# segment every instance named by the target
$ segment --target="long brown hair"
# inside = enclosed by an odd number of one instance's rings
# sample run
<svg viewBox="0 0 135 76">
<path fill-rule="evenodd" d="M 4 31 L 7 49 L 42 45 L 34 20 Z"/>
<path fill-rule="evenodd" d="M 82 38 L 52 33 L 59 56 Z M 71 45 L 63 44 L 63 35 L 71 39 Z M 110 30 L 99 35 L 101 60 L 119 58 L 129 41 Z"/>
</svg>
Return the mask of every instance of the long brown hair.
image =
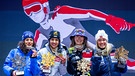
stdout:
<svg viewBox="0 0 135 76">
<path fill-rule="evenodd" d="M 22 52 L 26 53 L 25 54 L 29 52 L 29 49 L 27 49 L 25 44 L 24 41 L 19 41 L 18 45 L 22 51 Z M 36 44 L 34 40 L 33 39 L 33 43 L 32 47 L 36 47 Z"/>
<path fill-rule="evenodd" d="M 87 48 L 91 49 L 88 43 L 86 38 L 84 36 L 84 43 L 83 41 L 84 49 Z M 74 47 L 76 44 L 74 38 L 74 36 L 71 40 L 71 42 L 70 47 Z"/>
</svg>

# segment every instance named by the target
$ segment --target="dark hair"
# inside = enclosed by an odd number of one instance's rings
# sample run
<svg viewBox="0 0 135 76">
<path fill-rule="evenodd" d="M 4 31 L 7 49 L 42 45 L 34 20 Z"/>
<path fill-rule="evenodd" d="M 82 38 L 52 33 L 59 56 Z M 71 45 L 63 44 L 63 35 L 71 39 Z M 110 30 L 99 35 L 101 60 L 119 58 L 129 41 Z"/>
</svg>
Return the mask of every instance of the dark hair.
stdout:
<svg viewBox="0 0 135 76">
<path fill-rule="evenodd" d="M 60 46 L 61 42 L 59 38 L 57 38 L 59 41 L 59 43 L 57 47 L 58 47 L 59 50 L 61 46 L 61 44 Z M 51 47 L 50 42 L 50 40 L 53 38 L 50 38 L 49 41 L 49 47 Z"/>
<path fill-rule="evenodd" d="M 23 52 L 26 54 L 27 52 L 28 54 L 29 49 L 27 49 L 25 44 L 24 41 L 19 41 L 18 45 L 22 51 Z M 32 47 L 36 47 L 36 45 L 35 41 L 32 42 L 34 42 L 32 46 Z"/>
</svg>

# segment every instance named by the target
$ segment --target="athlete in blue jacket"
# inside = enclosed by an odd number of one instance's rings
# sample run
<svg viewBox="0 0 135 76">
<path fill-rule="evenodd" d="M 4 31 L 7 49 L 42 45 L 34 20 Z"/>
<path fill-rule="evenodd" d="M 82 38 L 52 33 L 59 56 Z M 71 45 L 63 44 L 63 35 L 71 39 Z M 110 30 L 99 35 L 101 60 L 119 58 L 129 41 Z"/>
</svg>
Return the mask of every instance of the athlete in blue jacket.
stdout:
<svg viewBox="0 0 135 76">
<path fill-rule="evenodd" d="M 19 75 L 24 76 L 38 76 L 40 71 L 40 69 L 37 62 L 37 54 L 36 49 L 34 49 L 36 45 L 34 41 L 34 37 L 33 33 L 29 31 L 25 31 L 22 36 L 22 41 L 20 41 L 18 45 L 20 45 L 16 48 L 11 50 L 5 60 L 3 68 L 4 71 L 7 76 L 16 76 L 18 75 L 21 76 Z"/>
<path fill-rule="evenodd" d="M 113 45 L 109 43 L 108 42 L 108 36 L 105 32 L 104 30 L 99 30 L 97 34 L 96 33 L 95 37 L 97 44 L 94 51 L 94 54 L 91 59 L 92 63 L 91 70 L 91 76 L 121 76 L 121 73 L 125 73 L 127 70 L 127 68 L 126 59 L 122 58 L 118 61 L 121 62 L 121 64 L 119 64 L 117 59 L 115 57 L 114 59 L 115 52 L 114 54 L 115 50 L 113 50 Z"/>
</svg>

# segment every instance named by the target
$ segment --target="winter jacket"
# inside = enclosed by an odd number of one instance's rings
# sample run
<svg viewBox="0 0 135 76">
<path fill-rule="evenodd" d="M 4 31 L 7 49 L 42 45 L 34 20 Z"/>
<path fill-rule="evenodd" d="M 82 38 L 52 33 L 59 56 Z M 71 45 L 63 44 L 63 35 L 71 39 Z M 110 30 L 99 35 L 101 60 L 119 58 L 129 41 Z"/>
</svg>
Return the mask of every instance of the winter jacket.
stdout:
<svg viewBox="0 0 135 76">
<path fill-rule="evenodd" d="M 82 75 L 82 72 L 78 70 L 77 69 L 77 61 L 81 60 L 83 58 L 90 61 L 92 55 L 92 51 L 90 50 L 85 49 L 81 51 L 78 51 L 74 48 L 76 47 L 73 47 L 69 48 L 69 56 L 68 54 L 69 58 L 67 65 L 67 69 L 68 73 L 75 76 L 79 76 Z M 88 72 L 86 75 L 87 75 L 90 73 Z"/>
<path fill-rule="evenodd" d="M 37 62 L 37 57 L 32 58 L 31 56 L 32 52 L 32 50 L 31 50 L 26 54 L 25 55 L 19 47 L 16 48 L 11 50 L 6 58 L 4 63 L 3 68 L 4 71 L 7 76 L 13 76 L 11 75 L 14 70 L 17 70 L 17 68 L 12 66 L 14 66 L 13 60 L 14 62 L 15 59 L 19 59 L 19 58 L 23 60 L 24 64 L 20 64 L 23 65 L 24 65 L 22 69 L 20 69 L 24 71 L 24 76 L 38 76 L 40 71 L 40 69 Z"/>
<path fill-rule="evenodd" d="M 127 70 L 127 65 L 126 64 L 122 64 L 118 65 L 118 63 L 117 59 L 114 58 L 114 51 L 116 50 L 111 51 L 111 53 L 109 55 L 105 56 L 92 56 L 91 61 L 92 61 L 91 72 L 91 76 L 121 76 L 121 73 L 125 73 Z"/>
<path fill-rule="evenodd" d="M 54 54 L 51 50 L 48 43 L 47 42 L 46 47 L 43 48 L 38 51 L 38 61 L 40 64 L 41 67 L 42 55 L 49 53 L 48 52 L 52 54 L 54 57 L 55 55 L 55 60 L 54 65 L 50 68 L 51 70 L 51 74 L 50 72 L 49 76 L 58 76 L 65 75 L 67 72 L 66 68 L 67 66 L 67 62 L 64 64 L 62 64 L 60 59 L 56 57 L 58 56 Z M 66 46 L 61 45 L 59 49 L 59 51 L 62 51 L 60 52 L 65 59 L 66 57 L 66 62 L 67 60 L 67 53 L 66 49 L 62 48 Z M 39 75 L 44 76 L 45 76 L 45 74 L 41 69 L 41 74 Z"/>
</svg>

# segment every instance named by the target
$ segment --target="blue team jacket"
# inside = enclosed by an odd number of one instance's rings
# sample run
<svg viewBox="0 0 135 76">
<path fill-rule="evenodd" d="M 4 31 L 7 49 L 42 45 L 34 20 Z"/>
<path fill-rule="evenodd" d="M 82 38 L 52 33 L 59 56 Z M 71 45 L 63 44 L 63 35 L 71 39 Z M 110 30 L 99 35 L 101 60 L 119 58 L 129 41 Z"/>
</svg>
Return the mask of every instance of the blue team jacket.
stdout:
<svg viewBox="0 0 135 76">
<path fill-rule="evenodd" d="M 40 72 L 40 69 L 37 62 L 37 58 L 35 57 L 36 58 L 31 58 L 32 51 L 31 51 L 26 54 L 23 53 L 19 47 L 16 48 L 11 50 L 6 58 L 4 63 L 3 68 L 4 71 L 7 76 L 11 76 L 11 72 L 16 69 L 12 67 L 13 64 L 12 59 L 15 58 L 16 55 L 18 55 L 22 57 L 25 57 L 25 63 L 26 63 L 24 67 L 24 76 L 38 76 Z"/>
</svg>

